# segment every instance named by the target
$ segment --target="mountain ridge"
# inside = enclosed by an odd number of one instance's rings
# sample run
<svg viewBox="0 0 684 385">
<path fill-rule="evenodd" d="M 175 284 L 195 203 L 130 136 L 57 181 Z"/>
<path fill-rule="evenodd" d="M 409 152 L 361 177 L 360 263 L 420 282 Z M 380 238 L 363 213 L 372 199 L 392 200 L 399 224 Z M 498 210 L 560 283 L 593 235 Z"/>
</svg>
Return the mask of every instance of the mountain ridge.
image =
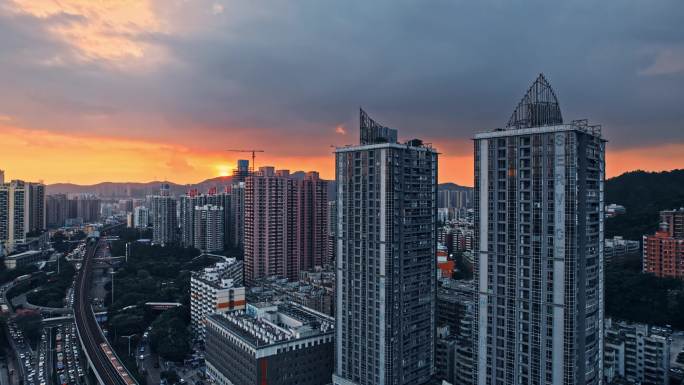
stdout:
<svg viewBox="0 0 684 385">
<path fill-rule="evenodd" d="M 652 172 L 637 170 L 627 172 L 607 180 L 605 187 L 605 205 L 613 203 L 626 207 L 626 213 L 615 217 L 606 219 L 606 239 L 618 234 L 626 239 L 641 240 L 642 235 L 653 234 L 658 227 L 659 217 L 659 211 L 678 208 L 684 206 L 684 169 L 675 169 L 670 171 Z"/>
<path fill-rule="evenodd" d="M 143 197 L 147 195 L 154 194 L 159 191 L 161 184 L 169 184 L 170 190 L 173 195 L 180 195 L 185 193 L 191 189 L 197 189 L 202 192 L 204 192 L 214 187 L 221 190 L 232 182 L 232 176 L 220 176 L 208 179 L 195 183 L 181 184 L 165 180 L 158 180 L 146 182 L 114 182 L 106 181 L 93 184 L 55 183 L 46 185 L 47 194 L 95 194 L 104 198 L 125 197 Z M 290 174 L 297 179 L 303 179 L 306 173 L 303 171 L 295 171 Z"/>
</svg>

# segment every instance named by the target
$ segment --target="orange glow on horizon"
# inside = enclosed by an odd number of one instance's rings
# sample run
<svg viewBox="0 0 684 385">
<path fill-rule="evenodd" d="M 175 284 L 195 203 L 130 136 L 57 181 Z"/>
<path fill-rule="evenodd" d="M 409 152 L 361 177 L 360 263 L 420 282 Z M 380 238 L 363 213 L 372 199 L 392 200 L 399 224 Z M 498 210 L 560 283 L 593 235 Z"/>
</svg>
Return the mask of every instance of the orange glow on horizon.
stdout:
<svg viewBox="0 0 684 385">
<path fill-rule="evenodd" d="M 232 173 L 235 168 L 229 165 L 225 164 L 221 164 L 214 166 L 217 171 L 217 176 L 223 177 L 232 175 Z"/>
<path fill-rule="evenodd" d="M 193 148 L 177 144 L 108 137 L 60 134 L 48 131 L 32 130 L 0 126 L 0 142 L 2 146 L 0 153 L 0 168 L 5 170 L 6 179 L 20 179 L 50 183 L 62 183 L 91 184 L 108 181 L 115 182 L 147 182 L 157 180 L 166 180 L 180 184 L 197 183 L 213 177 L 231 175 L 239 156 Z M 607 161 L 607 177 L 613 177 L 632 170 L 662 171 L 684 167 L 684 144 L 667 144 L 659 146 L 618 150 L 612 150 L 608 146 Z M 272 165 L 279 169 L 288 169 L 292 171 L 318 171 L 323 178 L 334 179 L 334 158 L 332 154 L 291 156 L 272 156 L 267 152 L 257 157 L 257 166 Z M 440 155 L 439 182 L 452 182 L 468 186 L 473 186 L 473 159 L 471 155 L 449 155 L 444 153 Z"/>
</svg>

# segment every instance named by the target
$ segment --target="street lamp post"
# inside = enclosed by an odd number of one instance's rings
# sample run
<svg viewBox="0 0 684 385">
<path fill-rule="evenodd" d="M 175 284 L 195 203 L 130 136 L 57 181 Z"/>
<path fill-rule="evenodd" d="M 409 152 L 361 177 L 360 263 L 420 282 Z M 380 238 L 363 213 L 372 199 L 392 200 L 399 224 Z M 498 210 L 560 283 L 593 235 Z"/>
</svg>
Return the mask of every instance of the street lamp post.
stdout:
<svg viewBox="0 0 684 385">
<path fill-rule="evenodd" d="M 110 271 L 111 277 L 111 305 L 113 308 L 114 300 L 114 278 L 115 272 L 113 268 L 112 269 L 111 273 Z"/>
<path fill-rule="evenodd" d="M 127 336 L 122 336 L 120 337 L 128 339 L 128 356 L 132 355 L 131 354 L 131 338 L 136 336 L 136 334 L 132 334 Z"/>
</svg>

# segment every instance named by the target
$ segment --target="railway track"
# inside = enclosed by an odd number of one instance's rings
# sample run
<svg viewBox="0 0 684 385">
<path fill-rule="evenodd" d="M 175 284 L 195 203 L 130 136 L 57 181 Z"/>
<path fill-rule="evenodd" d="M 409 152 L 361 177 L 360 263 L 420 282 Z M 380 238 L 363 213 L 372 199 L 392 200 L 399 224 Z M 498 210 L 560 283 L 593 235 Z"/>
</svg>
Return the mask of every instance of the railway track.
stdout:
<svg viewBox="0 0 684 385">
<path fill-rule="evenodd" d="M 74 315 L 78 336 L 91 364 L 99 380 L 105 385 L 136 385 L 137 383 L 124 366 L 120 362 L 109 345 L 98 324 L 91 306 L 89 296 L 93 261 L 99 252 L 103 252 L 106 245 L 103 240 L 94 240 L 89 242 L 82 266 L 78 273 L 74 305 Z"/>
</svg>

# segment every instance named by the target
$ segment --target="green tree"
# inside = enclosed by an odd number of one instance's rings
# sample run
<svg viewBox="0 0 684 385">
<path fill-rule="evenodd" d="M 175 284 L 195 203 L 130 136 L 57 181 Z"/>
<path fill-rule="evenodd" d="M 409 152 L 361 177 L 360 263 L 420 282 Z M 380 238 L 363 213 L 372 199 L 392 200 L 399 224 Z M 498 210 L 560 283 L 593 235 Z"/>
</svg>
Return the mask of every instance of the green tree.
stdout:
<svg viewBox="0 0 684 385">
<path fill-rule="evenodd" d="M 659 220 L 659 211 L 681 207 L 684 205 L 684 169 L 661 172 L 655 172 L 635 171 L 626 173 L 614 178 L 608 179 L 605 184 L 606 198 L 606 203 L 614 203 L 622 205 L 627 209 L 626 213 L 606 220 L 606 237 L 611 237 L 615 235 L 620 235 L 627 239 L 639 240 L 645 234 L 651 234 L 657 229 Z"/>
<path fill-rule="evenodd" d="M 152 324 L 152 329 L 150 333 L 150 343 L 153 350 L 163 358 L 172 361 L 182 361 L 191 351 L 190 344 L 191 340 L 187 325 L 186 316 L 186 310 L 182 307 L 167 310 L 160 315 Z"/>
<path fill-rule="evenodd" d="M 608 316 L 628 321 L 660 325 L 670 325 L 678 329 L 684 328 L 684 284 L 679 280 L 664 278 L 659 278 L 650 274 L 646 274 L 635 268 L 635 264 L 629 258 L 626 262 L 607 265 L 605 273 L 605 308 Z"/>
<path fill-rule="evenodd" d="M 141 334 L 145 331 L 144 313 L 142 309 L 137 308 L 126 311 L 120 312 L 111 316 L 109 319 L 109 325 L 111 330 L 113 330 L 114 334 L 118 336 L 136 334 Z"/>
<path fill-rule="evenodd" d="M 0 262 L 0 285 L 7 283 L 15 279 L 20 276 L 33 273 L 38 270 L 35 265 L 31 265 L 25 266 L 10 270 L 6 269 L 4 262 L 4 257 Z"/>
<path fill-rule="evenodd" d="M 40 306 L 57 307 L 63 307 L 67 289 L 72 285 L 75 269 L 65 258 L 62 258 L 60 262 L 60 270 L 59 274 L 54 275 L 40 288 L 27 294 L 27 299 L 29 303 Z M 56 271 L 56 263 L 52 266 Z"/>
</svg>

